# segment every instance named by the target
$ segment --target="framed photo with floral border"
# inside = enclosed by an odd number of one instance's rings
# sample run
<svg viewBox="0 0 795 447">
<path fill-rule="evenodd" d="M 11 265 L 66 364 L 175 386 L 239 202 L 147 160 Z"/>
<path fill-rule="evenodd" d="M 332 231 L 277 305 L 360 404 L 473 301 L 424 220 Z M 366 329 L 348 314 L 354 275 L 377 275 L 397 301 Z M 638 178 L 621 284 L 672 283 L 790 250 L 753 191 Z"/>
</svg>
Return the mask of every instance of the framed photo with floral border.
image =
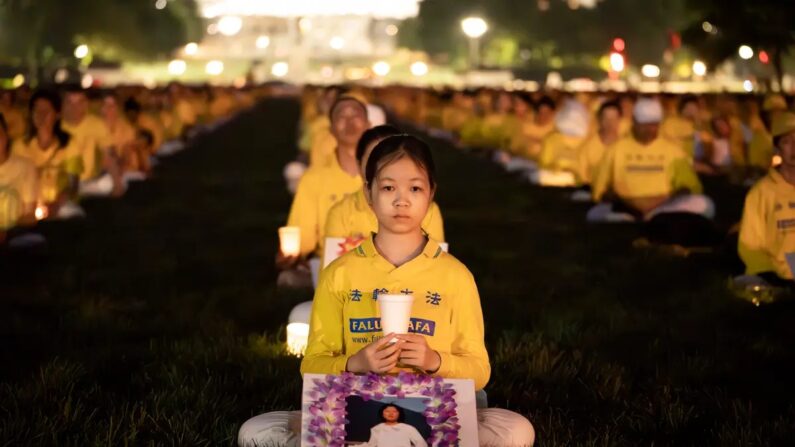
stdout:
<svg viewBox="0 0 795 447">
<path fill-rule="evenodd" d="M 326 446 L 341 447 L 351 444 L 346 441 L 346 425 L 350 422 L 346 411 L 347 399 L 352 396 L 357 396 L 364 400 L 382 401 L 391 397 L 398 399 L 420 398 L 425 403 L 423 413 L 425 421 L 430 428 L 430 436 L 426 439 L 428 446 L 439 447 L 478 447 L 476 404 L 473 380 L 451 379 L 408 373 L 393 375 L 379 375 L 375 374 L 359 375 L 346 373 L 338 375 L 304 374 L 302 405 L 302 427 L 301 446 L 306 447 Z"/>
</svg>

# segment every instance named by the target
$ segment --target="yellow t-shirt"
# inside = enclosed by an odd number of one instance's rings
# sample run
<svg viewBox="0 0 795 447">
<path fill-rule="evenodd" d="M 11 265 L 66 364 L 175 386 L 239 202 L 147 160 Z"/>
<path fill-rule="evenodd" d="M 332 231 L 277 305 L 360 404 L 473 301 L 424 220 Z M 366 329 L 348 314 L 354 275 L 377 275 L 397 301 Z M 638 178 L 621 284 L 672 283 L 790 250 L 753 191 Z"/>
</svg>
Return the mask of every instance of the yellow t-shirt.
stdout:
<svg viewBox="0 0 795 447">
<path fill-rule="evenodd" d="M 476 389 L 482 389 L 488 382 L 490 375 L 490 364 L 484 342 L 484 327 L 479 295 L 473 276 L 466 267 L 453 256 L 443 251 L 431 238 L 420 255 L 399 267 L 395 267 L 378 254 L 371 236 L 357 248 L 336 260 L 322 272 L 313 302 L 308 343 L 304 359 L 301 364 L 301 373 L 339 374 L 345 371 L 348 358 L 370 343 L 384 336 L 380 326 L 380 314 L 377 298 L 378 294 L 412 294 L 415 298 L 412 306 L 410 331 L 425 336 L 429 346 L 440 354 L 441 364 L 435 375 L 447 378 L 474 379 Z"/>
<path fill-rule="evenodd" d="M 565 171 L 575 173 L 579 173 L 580 157 L 580 149 L 585 140 L 584 138 L 565 135 L 558 132 L 554 132 L 544 139 L 541 152 L 539 158 L 539 166 L 543 169 L 558 171 Z"/>
<path fill-rule="evenodd" d="M 34 206 L 38 196 L 38 190 L 36 170 L 32 162 L 15 154 L 11 154 L 6 161 L 0 164 L 0 230 L 13 227 L 26 210 Z"/>
<path fill-rule="evenodd" d="M 603 159 L 607 148 L 598 133 L 590 136 L 583 144 L 580 150 L 579 157 L 579 168 L 578 177 L 583 184 L 591 184 L 596 174 L 596 172 Z"/>
<path fill-rule="evenodd" d="M 195 104 L 185 99 L 178 99 L 174 105 L 174 112 L 176 117 L 183 126 L 192 126 L 196 124 L 198 120 L 198 113 L 195 107 Z"/>
<path fill-rule="evenodd" d="M 598 170 L 592 186 L 594 200 L 598 202 L 609 189 L 624 199 L 631 199 L 669 195 L 682 188 L 688 189 L 691 193 L 701 194 L 702 187 L 689 158 L 675 143 L 661 137 L 644 147 L 632 137 L 625 137 L 608 148 Z"/>
<path fill-rule="evenodd" d="M 378 223 L 374 213 L 368 204 L 363 190 L 359 188 L 357 192 L 345 196 L 343 200 L 333 206 L 329 211 L 327 217 L 324 237 L 354 237 L 367 236 L 378 231 Z M 422 222 L 422 229 L 433 239 L 438 242 L 444 242 L 443 220 L 442 215 L 436 202 L 432 202 Z"/>
<path fill-rule="evenodd" d="M 454 132 L 459 132 L 465 123 L 472 115 L 472 111 L 451 105 L 443 107 L 441 119 L 443 129 Z"/>
<path fill-rule="evenodd" d="M 542 149 L 542 144 L 544 139 L 555 130 L 554 120 L 550 120 L 550 122 L 544 125 L 539 125 L 533 120 L 526 120 L 519 128 L 518 132 L 513 135 L 510 145 L 512 152 L 519 156 L 534 160 L 538 158 Z"/>
<path fill-rule="evenodd" d="M 11 141 L 25 136 L 27 128 L 27 123 L 24 114 L 18 109 L 14 107 L 0 109 L 0 112 L 3 116 L 6 122 L 8 130 L 8 136 Z"/>
<path fill-rule="evenodd" d="M 162 145 L 164 138 L 164 129 L 160 122 L 152 116 L 146 113 L 140 113 L 136 124 L 138 128 L 149 131 L 153 137 L 152 149 L 155 151 Z"/>
<path fill-rule="evenodd" d="M 80 141 L 84 169 L 80 179 L 85 180 L 95 177 L 100 172 L 101 158 L 102 151 L 110 147 L 114 144 L 110 130 L 105 122 L 100 118 L 92 114 L 87 114 L 78 124 L 71 124 L 63 120 L 62 125 L 63 129 L 72 135 L 72 139 Z"/>
<path fill-rule="evenodd" d="M 662 122 L 660 129 L 660 135 L 673 141 L 680 145 L 682 150 L 691 157 L 694 157 L 695 147 L 695 138 L 696 128 L 693 122 L 676 115 L 673 115 Z"/>
<path fill-rule="evenodd" d="M 29 142 L 22 139 L 15 141 L 12 147 L 12 154 L 29 160 L 37 170 L 39 187 L 39 200 L 48 203 L 55 201 L 60 193 L 64 191 L 69 185 L 69 176 L 75 176 L 80 177 L 83 171 L 83 152 L 79 142 L 72 137 L 66 147 L 60 148 L 56 139 L 46 150 L 40 147 L 37 139 L 33 138 Z"/>
<path fill-rule="evenodd" d="M 307 255 L 317 250 L 320 242 L 324 237 L 326 220 L 329 209 L 347 194 L 351 194 L 362 188 L 362 180 L 359 175 L 353 176 L 342 170 L 335 157 L 332 163 L 326 166 L 313 166 L 308 169 L 298 184 L 289 215 L 287 225 L 300 227 L 301 235 L 301 255 Z"/>
<path fill-rule="evenodd" d="M 775 152 L 772 136 L 763 127 L 754 130 L 748 149 L 748 164 L 752 167 L 763 169 L 769 169 L 772 163 L 772 159 Z"/>
<path fill-rule="evenodd" d="M 325 131 L 318 132 L 312 140 L 312 143 L 310 149 L 310 166 L 327 166 L 333 164 L 336 158 L 336 154 L 337 142 L 335 138 L 327 128 Z"/>
<path fill-rule="evenodd" d="M 125 119 L 119 118 L 114 126 L 111 130 L 110 128 L 112 145 L 113 145 L 115 153 L 119 156 L 125 155 L 126 147 L 133 142 L 136 136 L 135 128 Z"/>
<path fill-rule="evenodd" d="M 787 253 L 795 252 L 795 186 L 787 182 L 776 169 L 771 169 L 767 175 L 754 185 L 746 197 L 741 224 L 738 246 L 739 255 L 745 264 L 747 274 L 754 274 L 772 271 L 782 278 L 793 279 L 785 257 Z"/>
</svg>

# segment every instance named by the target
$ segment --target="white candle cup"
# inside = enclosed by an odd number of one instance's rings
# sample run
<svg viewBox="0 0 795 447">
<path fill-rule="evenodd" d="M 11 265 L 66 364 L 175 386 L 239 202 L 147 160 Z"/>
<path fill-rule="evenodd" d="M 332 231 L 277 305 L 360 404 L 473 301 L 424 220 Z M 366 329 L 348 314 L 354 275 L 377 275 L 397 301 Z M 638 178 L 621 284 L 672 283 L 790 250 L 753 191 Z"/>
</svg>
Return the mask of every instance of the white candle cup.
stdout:
<svg viewBox="0 0 795 447">
<path fill-rule="evenodd" d="M 379 304 L 381 319 L 381 328 L 384 334 L 394 333 L 397 334 L 405 334 L 409 331 L 411 311 L 414 298 L 412 295 L 402 295 L 379 294 L 377 298 Z M 397 338 L 393 338 L 390 342 L 396 342 Z"/>
<path fill-rule="evenodd" d="M 300 256 L 301 242 L 300 228 L 293 226 L 287 226 L 279 228 L 280 250 L 285 257 Z"/>
</svg>

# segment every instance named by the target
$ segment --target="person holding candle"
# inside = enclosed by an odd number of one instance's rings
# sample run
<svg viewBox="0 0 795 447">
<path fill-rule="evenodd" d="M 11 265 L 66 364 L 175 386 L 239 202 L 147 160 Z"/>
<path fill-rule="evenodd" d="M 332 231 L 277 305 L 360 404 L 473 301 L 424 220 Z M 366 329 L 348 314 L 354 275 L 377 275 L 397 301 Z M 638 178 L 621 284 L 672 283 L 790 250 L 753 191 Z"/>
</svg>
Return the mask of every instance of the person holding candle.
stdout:
<svg viewBox="0 0 795 447">
<path fill-rule="evenodd" d="M 83 151 L 79 141 L 61 128 L 61 99 L 55 92 L 40 89 L 30 98 L 30 122 L 28 135 L 24 138 L 16 141 L 12 147 L 12 154 L 28 159 L 36 167 L 39 186 L 38 200 L 48 206 L 50 215 L 55 214 L 60 207 L 75 196 L 79 178 L 83 171 Z"/>
<path fill-rule="evenodd" d="M 336 154 L 332 164 L 325 166 L 311 166 L 302 177 L 298 185 L 288 217 L 287 225 L 300 228 L 301 247 L 299 256 L 285 256 L 280 252 L 277 258 L 277 266 L 281 271 L 278 284 L 295 286 L 306 284 L 301 278 L 307 276 L 298 269 L 300 258 L 305 258 L 313 254 L 322 255 L 319 250 L 320 242 L 324 237 L 326 219 L 329 209 L 347 194 L 353 193 L 361 188 L 362 182 L 356 157 L 356 146 L 363 132 L 369 127 L 366 105 L 357 99 L 349 96 L 340 96 L 330 108 L 331 129 L 337 142 Z"/>
<path fill-rule="evenodd" d="M 0 242 L 4 241 L 6 230 L 19 225 L 31 224 L 35 222 L 35 211 L 38 189 L 36 171 L 34 165 L 28 160 L 11 153 L 11 143 L 8 133 L 8 129 L 3 115 L 0 113 Z"/>
<path fill-rule="evenodd" d="M 484 341 L 484 327 L 479 295 L 473 276 L 465 266 L 423 233 L 422 224 L 436 192 L 435 170 L 429 147 L 415 136 L 397 135 L 382 140 L 373 150 L 367 162 L 365 173 L 366 198 L 378 221 L 378 232 L 370 236 L 356 249 L 340 257 L 322 272 L 313 303 L 308 344 L 301 366 L 301 373 L 338 374 L 345 372 L 387 374 L 404 370 L 447 378 L 473 379 L 476 390 L 482 390 L 490 378 L 491 369 Z M 507 410 L 495 409 L 478 409 L 480 444 L 486 446 L 531 446 L 534 442 L 534 429 L 525 417 Z M 273 412 L 254 417 L 240 427 L 238 442 L 241 446 L 266 445 L 294 445 L 299 439 L 300 412 Z M 382 333 L 378 297 L 387 294 L 405 294 L 415 296 L 408 333 Z"/>
<path fill-rule="evenodd" d="M 792 282 L 793 275 L 786 259 L 786 254 L 795 252 L 795 209 L 792 205 L 795 201 L 795 114 L 787 112 L 778 117 L 772 124 L 771 132 L 777 154 L 781 156 L 782 162 L 779 166 L 771 168 L 766 176 L 756 183 L 746 197 L 740 229 L 738 248 L 738 252 L 746 267 L 746 275 L 754 275 L 763 278 L 763 282 L 774 286 Z"/>
<path fill-rule="evenodd" d="M 375 215 L 368 204 L 363 188 L 349 195 L 330 209 L 326 220 L 325 237 L 353 238 L 362 239 L 377 231 L 378 223 Z M 387 137 L 403 133 L 391 125 L 382 125 L 369 129 L 364 132 L 357 145 L 356 156 L 357 160 L 360 164 L 360 174 L 364 176 L 368 157 L 375 145 Z M 442 214 L 436 202 L 432 202 L 428 211 L 422 222 L 422 227 L 429 237 L 439 242 L 444 242 L 444 235 Z"/>
</svg>

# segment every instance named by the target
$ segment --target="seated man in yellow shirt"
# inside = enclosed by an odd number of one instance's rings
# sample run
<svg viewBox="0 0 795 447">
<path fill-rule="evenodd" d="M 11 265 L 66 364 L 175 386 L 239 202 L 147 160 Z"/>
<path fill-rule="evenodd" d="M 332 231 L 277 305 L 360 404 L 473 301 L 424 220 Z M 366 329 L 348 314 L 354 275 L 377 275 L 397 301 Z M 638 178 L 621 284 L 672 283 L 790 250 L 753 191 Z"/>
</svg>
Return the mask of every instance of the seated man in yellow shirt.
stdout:
<svg viewBox="0 0 795 447">
<path fill-rule="evenodd" d="M 772 125 L 772 134 L 777 153 L 781 156 L 782 162 L 779 166 L 770 168 L 768 174 L 753 186 L 746 198 L 741 224 L 738 247 L 739 254 L 746 266 L 746 274 L 758 276 L 771 285 L 778 285 L 785 281 L 790 282 L 794 279 L 786 258 L 788 254 L 795 252 L 795 114 L 787 112 L 777 118 Z"/>
<path fill-rule="evenodd" d="M 711 219 L 714 215 L 714 203 L 702 193 L 702 186 L 692 166 L 691 160 L 677 144 L 658 136 L 663 113 L 661 105 L 657 100 L 645 98 L 637 101 L 633 113 L 634 124 L 631 136 L 621 139 L 608 149 L 604 158 L 597 171 L 592 187 L 592 194 L 595 202 L 601 202 L 588 211 L 587 221 L 594 222 L 649 220 L 660 214 L 673 213 L 691 213 Z"/>
<path fill-rule="evenodd" d="M 98 176 L 103 168 L 103 162 L 110 158 L 113 142 L 110 130 L 101 118 L 89 112 L 89 102 L 85 91 L 78 87 L 67 89 L 64 98 L 62 128 L 80 142 L 83 152 L 82 156 L 84 169 L 80 179 L 84 181 Z"/>
<path fill-rule="evenodd" d="M 330 238 L 351 238 L 344 248 L 348 251 L 356 247 L 363 240 L 378 230 L 378 222 L 364 194 L 364 189 L 360 189 L 354 193 L 345 196 L 345 198 L 330 209 L 326 220 L 325 237 Z M 364 171 L 370 153 L 379 142 L 388 137 L 403 134 L 396 128 L 389 125 L 381 125 L 367 130 L 363 134 L 357 146 L 356 156 L 360 166 L 360 173 L 364 177 Z M 426 215 L 422 222 L 422 227 L 429 237 L 438 242 L 444 242 L 444 236 L 442 214 L 435 200 L 430 206 Z M 320 241 L 321 245 L 326 241 Z"/>
<path fill-rule="evenodd" d="M 288 217 L 287 225 L 300 228 L 300 257 L 283 257 L 280 252 L 277 259 L 277 266 L 283 271 L 279 278 L 279 284 L 291 286 L 306 285 L 305 277 L 295 276 L 302 273 L 295 270 L 300 260 L 314 254 L 322 256 L 319 251 L 320 241 L 324 238 L 326 219 L 329 209 L 346 195 L 358 191 L 363 186 L 356 157 L 356 146 L 363 132 L 369 127 L 366 105 L 357 99 L 349 96 L 340 96 L 330 108 L 331 130 L 337 142 L 336 155 L 329 166 L 313 166 L 308 169 L 299 182 Z"/>
<path fill-rule="evenodd" d="M 11 142 L 4 116 L 0 113 L 0 244 L 5 240 L 6 231 L 16 226 L 35 223 L 35 211 L 38 189 L 36 170 L 32 162 L 24 158 L 11 153 Z"/>
<path fill-rule="evenodd" d="M 552 187 L 569 187 L 577 185 L 577 174 L 579 170 L 580 149 L 585 141 L 589 128 L 589 114 L 584 105 L 576 100 L 570 99 L 565 102 L 555 119 L 555 131 L 544 139 L 539 157 L 539 170 L 529 173 L 529 178 L 532 183 Z"/>
</svg>

